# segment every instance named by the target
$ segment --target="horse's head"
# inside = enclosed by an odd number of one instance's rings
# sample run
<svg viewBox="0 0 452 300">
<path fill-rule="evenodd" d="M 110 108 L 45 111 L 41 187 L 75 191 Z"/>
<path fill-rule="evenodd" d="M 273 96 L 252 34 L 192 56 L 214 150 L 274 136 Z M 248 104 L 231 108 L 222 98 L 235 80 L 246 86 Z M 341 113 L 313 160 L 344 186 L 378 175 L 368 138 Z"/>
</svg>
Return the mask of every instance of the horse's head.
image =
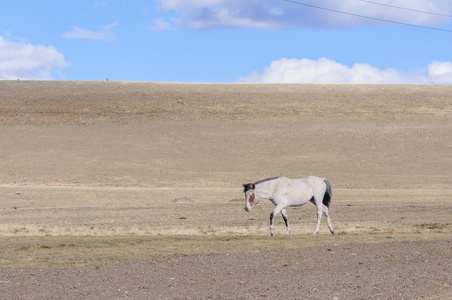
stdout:
<svg viewBox="0 0 452 300">
<path fill-rule="evenodd" d="M 244 206 L 245 211 L 250 212 L 253 207 L 259 202 L 259 198 L 255 192 L 255 184 L 251 183 L 247 184 L 243 184 L 245 196 L 245 208 Z"/>
</svg>

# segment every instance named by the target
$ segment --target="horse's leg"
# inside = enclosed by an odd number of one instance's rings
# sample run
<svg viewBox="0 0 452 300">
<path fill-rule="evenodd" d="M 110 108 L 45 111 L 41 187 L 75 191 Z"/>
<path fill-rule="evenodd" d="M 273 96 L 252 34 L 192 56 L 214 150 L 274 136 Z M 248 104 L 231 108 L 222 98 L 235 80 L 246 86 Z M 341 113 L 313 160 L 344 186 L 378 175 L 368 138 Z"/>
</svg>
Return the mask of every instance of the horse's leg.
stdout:
<svg viewBox="0 0 452 300">
<path fill-rule="evenodd" d="M 323 211 L 325 216 L 326 216 L 327 220 L 328 227 L 331 233 L 334 235 L 335 231 L 333 227 L 329 213 L 329 208 L 322 204 Z"/>
<path fill-rule="evenodd" d="M 314 232 L 311 234 L 313 235 L 317 234 L 319 232 L 320 228 L 321 219 L 322 215 L 322 207 L 316 204 L 317 210 L 317 222 Z"/>
<path fill-rule="evenodd" d="M 286 209 L 283 209 L 281 212 L 283 218 L 286 226 L 286 233 L 284 234 L 289 235 L 290 233 L 290 225 L 289 223 Z"/>
<path fill-rule="evenodd" d="M 270 232 L 271 236 L 274 236 L 275 232 L 274 220 L 276 215 L 284 209 L 284 207 L 282 206 L 277 205 L 276 207 L 270 215 Z"/>
<path fill-rule="evenodd" d="M 317 222 L 316 227 L 313 233 L 311 234 L 313 235 L 317 234 L 319 231 L 322 214 L 323 210 L 322 205 L 323 205 L 322 200 L 318 201 L 317 200 L 317 199 L 314 195 L 310 200 L 310 202 L 316 206 L 317 210 Z"/>
<path fill-rule="evenodd" d="M 314 232 L 311 234 L 314 235 L 318 233 L 320 229 L 320 225 L 323 211 L 322 204 L 323 206 L 322 200 L 323 199 L 317 196 L 314 196 L 310 201 L 316 206 L 317 210 L 317 223 Z"/>
</svg>

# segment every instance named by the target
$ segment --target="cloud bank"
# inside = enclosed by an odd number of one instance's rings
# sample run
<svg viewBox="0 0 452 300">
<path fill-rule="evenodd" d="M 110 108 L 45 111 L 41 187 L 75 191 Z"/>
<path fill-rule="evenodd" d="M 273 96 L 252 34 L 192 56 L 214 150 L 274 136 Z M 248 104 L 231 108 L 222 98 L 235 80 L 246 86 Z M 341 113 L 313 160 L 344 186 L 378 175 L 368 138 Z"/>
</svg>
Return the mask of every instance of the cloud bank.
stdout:
<svg viewBox="0 0 452 300">
<path fill-rule="evenodd" d="M 69 63 L 65 61 L 63 54 L 59 52 L 52 46 L 34 45 L 23 42 L 18 42 L 6 40 L 0 35 L 0 80 L 14 80 L 18 79 L 31 80 L 49 80 L 53 79 L 53 74 L 57 74 L 61 70 L 69 65 Z"/>
<path fill-rule="evenodd" d="M 362 84 L 366 83 L 375 84 L 452 84 L 452 62 L 433 62 L 427 66 L 422 74 L 407 74 L 403 71 L 390 68 L 384 70 L 373 67 L 368 64 L 355 64 L 350 67 L 326 58 L 321 58 L 317 60 L 303 59 L 293 59 L 284 58 L 274 61 L 261 72 L 254 72 L 248 76 L 239 78 L 237 82 L 278 83 L 333 83 Z"/>
<path fill-rule="evenodd" d="M 280 30 L 290 28 L 348 28 L 360 26 L 367 26 L 386 25 L 388 24 L 374 19 L 382 19 L 422 26 L 438 26 L 449 22 L 450 17 L 424 13 L 425 12 L 448 14 L 452 14 L 452 1 L 442 0 L 413 0 L 409 1 L 393 0 L 366 1 L 352 0 L 294 0 L 293 2 L 281 0 L 194 0 L 190 1 L 174 0 L 156 0 L 160 11 L 168 15 L 155 21 L 154 30 L 164 30 L 186 28 L 204 30 L 219 28 L 256 28 L 266 30 Z M 365 16 L 370 18 L 354 16 L 349 14 Z M 327 9 L 319 9 L 312 6 L 322 7 Z M 349 13 L 347 14 L 337 13 L 339 11 Z"/>
<path fill-rule="evenodd" d="M 87 39 L 91 40 L 110 41 L 114 40 L 114 35 L 111 29 L 117 26 L 118 26 L 118 22 L 116 21 L 112 23 L 107 25 L 101 26 L 99 31 L 92 31 L 84 29 L 78 27 L 74 27 L 71 31 L 68 31 L 63 34 L 63 37 L 69 39 Z"/>
</svg>

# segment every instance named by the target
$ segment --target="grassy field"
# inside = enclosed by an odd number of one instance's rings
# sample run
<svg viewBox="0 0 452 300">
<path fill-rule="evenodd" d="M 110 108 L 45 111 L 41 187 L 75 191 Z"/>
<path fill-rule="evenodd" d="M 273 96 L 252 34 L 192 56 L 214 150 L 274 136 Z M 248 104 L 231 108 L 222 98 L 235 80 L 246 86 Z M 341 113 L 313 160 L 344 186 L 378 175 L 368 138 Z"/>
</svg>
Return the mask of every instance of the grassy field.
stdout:
<svg viewBox="0 0 452 300">
<path fill-rule="evenodd" d="M 128 188 L 32 187 L 1 187 L 2 195 L 0 199 L 3 205 L 0 235 L 5 237 L 26 236 L 81 236 L 206 235 L 235 236 L 268 234 L 268 217 L 274 206 L 268 201 L 263 201 L 250 213 L 244 212 L 244 198 L 240 189 L 214 188 L 182 188 L 178 189 L 160 188 Z M 450 219 L 452 208 L 450 202 L 452 191 L 408 190 L 360 190 L 338 189 L 330 209 L 337 234 L 376 233 L 423 233 L 427 232 L 452 233 L 452 223 Z M 293 233 L 304 234 L 312 232 L 315 226 L 316 216 L 315 206 L 309 205 L 288 209 Z M 281 235 L 285 230 L 282 218 L 278 217 L 277 229 Z M 327 227 L 323 227 L 321 232 L 328 233 Z"/>
<path fill-rule="evenodd" d="M 136 236 L 110 236 L 92 237 L 82 236 L 2 238 L 2 242 L 0 262 L 3 268 L 9 269 L 76 266 L 89 265 L 100 265 L 141 261 L 157 258 L 175 256 L 250 253 L 274 251 L 321 246 L 335 246 L 342 245 L 399 242 L 432 241 L 450 239 L 450 234 L 435 228 L 428 230 L 422 230 L 417 233 L 387 233 L 328 235 L 319 235 L 293 234 L 289 237 L 282 235 L 271 238 L 262 235 L 240 236 L 224 235 L 220 236 L 178 235 Z M 450 258 L 451 254 L 447 252 L 446 257 Z"/>
<path fill-rule="evenodd" d="M 452 86 L 344 85 L 187 84 L 91 82 L 22 82 L 0 82 L 0 266 L 8 268 L 33 267 L 49 265 L 97 264 L 138 260 L 154 255 L 203 254 L 286 249 L 319 245 L 413 240 L 452 239 L 452 186 L 450 172 L 452 168 Z M 245 213 L 242 184 L 282 174 L 292 178 L 313 175 L 328 177 L 332 184 L 334 193 L 330 212 L 337 236 L 330 236 L 323 219 L 320 236 L 311 237 L 316 216 L 313 205 L 288 209 L 293 235 L 285 238 L 282 218 L 277 216 L 277 238 L 269 238 L 268 218 L 273 207 L 269 201 L 264 201 L 250 213 Z"/>
</svg>

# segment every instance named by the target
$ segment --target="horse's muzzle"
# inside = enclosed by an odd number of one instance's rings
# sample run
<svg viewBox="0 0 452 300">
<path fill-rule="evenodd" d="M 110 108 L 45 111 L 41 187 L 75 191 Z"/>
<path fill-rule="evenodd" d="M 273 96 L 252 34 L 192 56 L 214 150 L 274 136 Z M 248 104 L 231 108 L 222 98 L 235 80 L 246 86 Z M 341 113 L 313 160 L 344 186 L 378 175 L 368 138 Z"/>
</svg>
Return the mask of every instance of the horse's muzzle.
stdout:
<svg viewBox="0 0 452 300">
<path fill-rule="evenodd" d="M 246 212 L 250 212 L 250 209 L 248 207 L 244 207 L 244 208 Z"/>
</svg>

